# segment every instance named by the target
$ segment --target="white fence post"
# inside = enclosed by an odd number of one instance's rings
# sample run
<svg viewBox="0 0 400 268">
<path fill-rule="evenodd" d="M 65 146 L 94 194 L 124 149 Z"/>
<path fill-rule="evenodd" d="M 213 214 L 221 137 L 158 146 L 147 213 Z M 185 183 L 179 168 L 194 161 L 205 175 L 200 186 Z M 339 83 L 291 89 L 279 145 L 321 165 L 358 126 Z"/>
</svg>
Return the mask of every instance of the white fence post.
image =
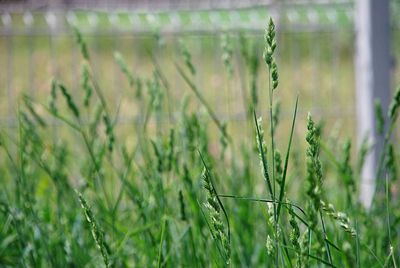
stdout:
<svg viewBox="0 0 400 268">
<path fill-rule="evenodd" d="M 389 0 L 357 0 L 355 8 L 356 46 L 355 61 L 357 118 L 358 138 L 360 142 L 367 134 L 370 144 L 373 144 L 372 151 L 368 154 L 362 171 L 360 200 L 365 207 L 370 208 L 375 190 L 375 181 L 377 165 L 379 156 L 382 149 L 383 140 L 376 132 L 376 125 L 374 111 L 374 102 L 377 98 L 381 102 L 384 114 L 386 115 L 390 99 L 390 37 L 389 14 Z"/>
</svg>

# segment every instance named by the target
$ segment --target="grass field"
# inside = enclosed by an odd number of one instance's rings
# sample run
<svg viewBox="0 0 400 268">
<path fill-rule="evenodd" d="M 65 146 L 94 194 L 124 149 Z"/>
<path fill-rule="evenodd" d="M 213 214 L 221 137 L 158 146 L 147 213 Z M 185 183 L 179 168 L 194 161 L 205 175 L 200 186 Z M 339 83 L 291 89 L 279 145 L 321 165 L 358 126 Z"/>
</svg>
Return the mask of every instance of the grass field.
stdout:
<svg viewBox="0 0 400 268">
<path fill-rule="evenodd" d="M 0 133 L 2 186 L 0 194 L 0 265 L 10 267 L 314 267 L 395 267 L 399 261 L 397 178 L 397 145 L 387 138 L 378 175 L 378 191 L 371 209 L 365 210 L 358 201 L 360 171 L 367 149 L 357 150 L 354 143 L 352 46 L 343 40 L 353 39 L 348 31 L 313 33 L 277 33 L 270 22 L 267 37 L 251 34 L 220 36 L 151 37 L 119 36 L 98 37 L 75 34 L 75 41 L 66 36 L 32 38 L 33 54 L 24 36 L 2 39 L 0 45 L 1 68 L 0 87 L 11 89 L 2 91 L 2 100 L 10 98 L 6 105 L 1 105 L 0 114 L 7 115 Z M 400 103 L 400 92 L 396 91 L 389 119 L 381 123 L 390 126 L 389 138 L 393 133 Z"/>
</svg>

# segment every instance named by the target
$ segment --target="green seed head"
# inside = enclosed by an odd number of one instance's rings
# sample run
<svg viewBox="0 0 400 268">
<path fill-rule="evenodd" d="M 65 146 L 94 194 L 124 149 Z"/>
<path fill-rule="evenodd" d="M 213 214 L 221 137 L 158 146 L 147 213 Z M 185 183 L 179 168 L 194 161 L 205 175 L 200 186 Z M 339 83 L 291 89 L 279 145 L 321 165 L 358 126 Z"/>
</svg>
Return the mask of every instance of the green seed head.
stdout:
<svg viewBox="0 0 400 268">
<path fill-rule="evenodd" d="M 77 44 L 80 46 L 81 53 L 83 57 L 85 60 L 89 60 L 89 54 L 86 43 L 83 38 L 79 29 L 78 28 L 74 26 L 73 29 L 73 33 L 74 33 Z"/>
</svg>

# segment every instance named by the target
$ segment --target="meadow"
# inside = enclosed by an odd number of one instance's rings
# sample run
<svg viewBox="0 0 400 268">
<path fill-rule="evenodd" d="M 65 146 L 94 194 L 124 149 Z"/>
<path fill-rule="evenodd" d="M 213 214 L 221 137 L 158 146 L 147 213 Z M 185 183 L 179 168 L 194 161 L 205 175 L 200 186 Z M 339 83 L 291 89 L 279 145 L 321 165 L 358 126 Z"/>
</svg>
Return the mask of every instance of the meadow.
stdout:
<svg viewBox="0 0 400 268">
<path fill-rule="evenodd" d="M 378 103 L 376 109 L 379 131 L 386 139 L 377 177 L 377 190 L 372 207 L 366 210 L 358 201 L 360 172 L 370 145 L 364 143 L 358 150 L 354 144 L 351 124 L 342 120 L 348 138 L 342 138 L 339 127 L 333 128 L 334 119 L 312 110 L 313 102 L 321 100 L 320 106 L 331 105 L 332 99 L 314 96 L 318 90 L 311 89 L 319 78 L 321 84 L 332 82 L 321 68 L 319 77 L 303 75 L 304 83 L 291 86 L 290 75 L 295 68 L 307 69 L 310 65 L 305 58 L 297 57 L 297 64 L 288 64 L 282 47 L 276 34 L 274 23 L 269 20 L 264 37 L 243 34 L 232 39 L 230 35 L 219 37 L 220 57 L 192 51 L 215 41 L 213 37 L 200 46 L 189 38 L 175 43 L 158 41 L 137 45 L 144 50 L 137 52 L 145 58 L 131 66 L 125 56 L 130 46 L 107 53 L 110 58 L 103 67 L 96 61 L 88 39 L 74 28 L 76 54 L 68 59 L 60 55 L 60 68 L 54 71 L 53 77 L 36 76 L 42 89 L 29 92 L 29 83 L 21 79 L 16 105 L 8 103 L 8 113 L 15 111 L 13 128 L 2 128 L 0 133 L 2 188 L 0 192 L 0 265 L 8 267 L 327 267 L 397 267 L 400 252 L 398 228 L 400 219 L 396 183 L 398 168 L 397 144 L 392 140 L 400 105 L 400 90 L 395 91 L 388 115 L 382 115 Z M 352 92 L 340 89 L 331 96 L 352 103 Z M 337 80 L 352 79 L 350 67 L 340 71 Z M 175 58 L 159 56 L 173 50 L 180 51 Z M 114 81 L 105 78 L 109 72 L 116 72 Z"/>
</svg>

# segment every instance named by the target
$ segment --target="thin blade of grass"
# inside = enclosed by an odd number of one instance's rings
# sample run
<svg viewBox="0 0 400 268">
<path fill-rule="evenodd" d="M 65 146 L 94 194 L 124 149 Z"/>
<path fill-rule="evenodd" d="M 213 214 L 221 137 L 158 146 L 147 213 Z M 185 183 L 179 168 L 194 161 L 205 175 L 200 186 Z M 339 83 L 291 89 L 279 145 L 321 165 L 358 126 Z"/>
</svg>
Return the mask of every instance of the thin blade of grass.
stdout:
<svg viewBox="0 0 400 268">
<path fill-rule="evenodd" d="M 277 208 L 277 223 L 279 220 L 279 218 L 281 206 L 283 200 L 285 187 L 286 178 L 290 152 L 292 141 L 295 123 L 297 114 L 298 102 L 299 97 L 297 95 L 292 121 L 290 136 L 287 150 L 285 158 L 285 162 L 284 167 L 282 178 L 282 183 L 280 189 L 279 197 L 278 200 L 279 202 Z"/>
<path fill-rule="evenodd" d="M 157 267 L 161 268 L 162 258 L 162 249 L 164 238 L 164 236 L 166 225 L 167 220 L 165 218 L 163 221 L 161 232 L 161 236 L 159 246 L 158 256 L 158 260 L 157 264 L 158 263 Z"/>
<path fill-rule="evenodd" d="M 272 203 L 278 203 L 278 201 L 275 201 L 271 199 L 267 199 L 251 197 L 243 197 L 234 195 L 230 195 L 222 194 L 217 196 L 224 198 L 231 198 L 235 199 L 251 201 L 255 202 Z M 304 214 L 304 216 L 307 216 L 304 210 L 299 206 L 295 204 L 285 202 L 281 202 L 285 205 L 291 205 L 296 208 Z"/>
<path fill-rule="evenodd" d="M 286 258 L 289 264 L 290 268 L 294 267 L 293 266 L 292 261 L 289 254 L 287 246 L 287 242 L 286 237 L 284 232 L 282 232 L 282 236 L 283 246 Z"/>
<path fill-rule="evenodd" d="M 318 261 L 319 262 L 320 262 L 328 266 L 329 267 L 337 268 L 337 266 L 336 266 L 332 264 L 331 264 L 325 260 L 324 260 L 319 257 L 315 256 L 311 254 L 307 254 L 306 256 L 307 256 Z M 297 250 L 291 247 L 286 247 L 290 250 L 297 252 Z M 285 247 L 284 245 L 283 247 Z"/>
<path fill-rule="evenodd" d="M 323 232 L 325 240 L 325 247 L 327 251 L 327 255 L 328 257 L 329 263 L 332 264 L 332 257 L 329 245 L 326 241 L 327 239 L 327 235 L 325 225 L 322 214 L 321 210 L 320 212 L 320 216 L 322 227 Z"/>
</svg>

